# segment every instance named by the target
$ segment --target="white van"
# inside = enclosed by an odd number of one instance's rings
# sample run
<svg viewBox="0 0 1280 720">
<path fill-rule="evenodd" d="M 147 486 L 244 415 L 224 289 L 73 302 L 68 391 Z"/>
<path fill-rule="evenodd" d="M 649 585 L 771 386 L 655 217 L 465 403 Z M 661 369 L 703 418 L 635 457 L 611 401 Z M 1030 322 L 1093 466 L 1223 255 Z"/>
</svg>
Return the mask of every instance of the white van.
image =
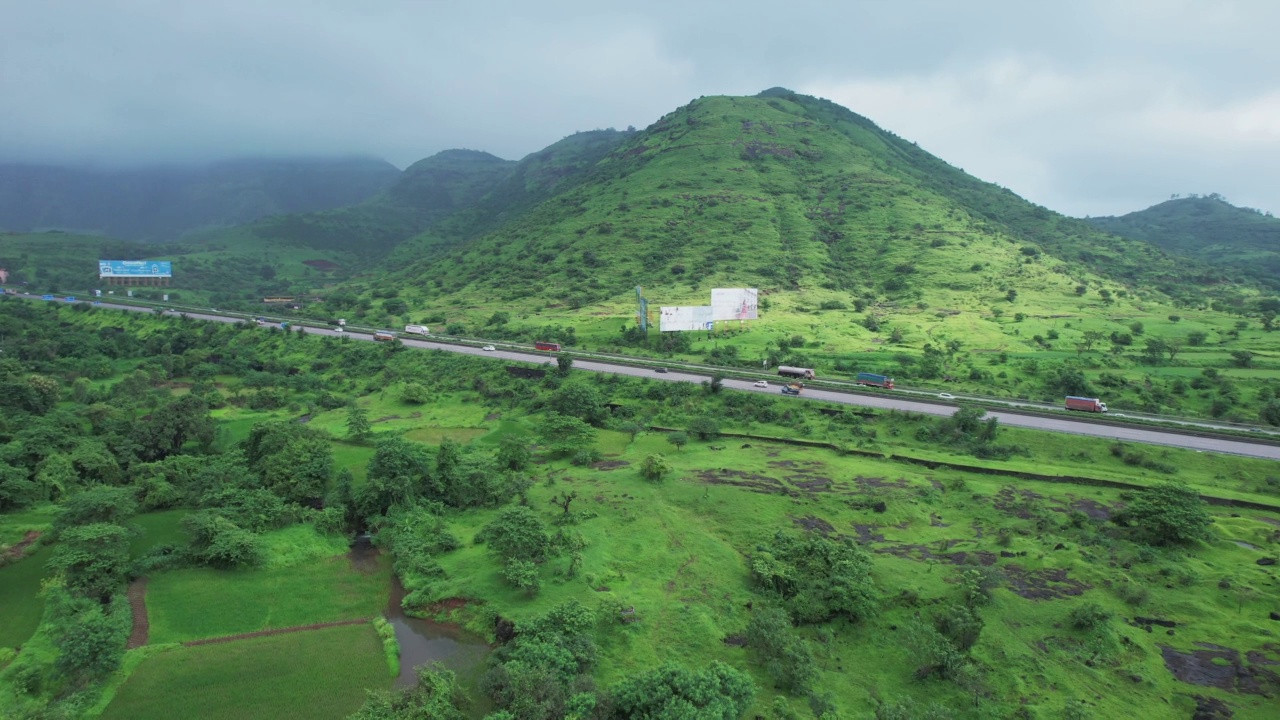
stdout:
<svg viewBox="0 0 1280 720">
<path fill-rule="evenodd" d="M 405 325 L 404 331 L 409 334 L 428 335 L 430 334 L 428 326 L 418 325 Z"/>
</svg>

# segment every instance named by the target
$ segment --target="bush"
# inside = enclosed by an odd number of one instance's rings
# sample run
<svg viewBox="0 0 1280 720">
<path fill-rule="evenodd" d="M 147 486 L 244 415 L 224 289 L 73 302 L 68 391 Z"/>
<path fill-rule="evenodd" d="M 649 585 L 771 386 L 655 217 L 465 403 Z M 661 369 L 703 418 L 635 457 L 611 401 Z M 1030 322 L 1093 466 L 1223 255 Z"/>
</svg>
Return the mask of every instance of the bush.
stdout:
<svg viewBox="0 0 1280 720">
<path fill-rule="evenodd" d="M 812 655 L 804 641 L 795 635 L 787 613 L 779 608 L 766 608 L 753 614 L 746 633 L 748 647 L 757 654 L 768 672 L 773 678 L 777 687 L 795 693 L 804 691 L 816 677 L 817 669 Z"/>
<path fill-rule="evenodd" d="M 262 560 L 262 551 L 259 539 L 255 534 L 243 529 L 227 518 L 210 511 L 201 511 L 188 516 L 181 522 L 191 538 L 189 556 L 194 562 L 225 569 L 257 565 Z"/>
<path fill-rule="evenodd" d="M 671 466 L 664 456 L 654 453 L 647 455 L 642 462 L 640 470 L 641 476 L 647 480 L 655 482 L 660 481 L 667 473 L 671 471 Z"/>
<path fill-rule="evenodd" d="M 1091 630 L 1108 624 L 1113 614 L 1095 602 L 1087 602 L 1072 609 L 1068 614 L 1067 618 L 1070 625 L 1074 628 L 1080 630 Z"/>
<path fill-rule="evenodd" d="M 835 540 L 815 535 L 796 538 L 779 531 L 769 545 L 759 545 L 751 561 L 751 574 L 757 584 L 780 599 L 795 621 L 802 623 L 818 623 L 841 615 L 854 621 L 870 616 L 875 610 L 875 591 L 871 580 L 869 557 L 848 536 Z"/>
<path fill-rule="evenodd" d="M 1208 538 L 1212 521 L 1205 502 L 1194 489 L 1182 483 L 1164 482 L 1143 490 L 1128 506 L 1113 516 L 1113 521 L 1120 525 L 1135 527 L 1142 538 L 1153 544 L 1160 545 L 1179 544 Z"/>
</svg>

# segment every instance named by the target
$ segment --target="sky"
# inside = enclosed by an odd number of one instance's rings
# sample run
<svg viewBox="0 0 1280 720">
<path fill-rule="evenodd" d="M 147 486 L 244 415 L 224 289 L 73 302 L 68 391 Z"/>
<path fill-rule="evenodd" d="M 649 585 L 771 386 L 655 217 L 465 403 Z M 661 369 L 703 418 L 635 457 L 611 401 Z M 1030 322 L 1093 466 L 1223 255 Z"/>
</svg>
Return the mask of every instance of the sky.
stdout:
<svg viewBox="0 0 1280 720">
<path fill-rule="evenodd" d="M 775 85 L 834 100 L 970 173 L 1054 210 L 1074 216 L 1124 214 L 1179 195 L 1218 193 L 1236 204 L 1280 213 L 1280 24 L 1280 3 L 1273 0 L 797 0 L 777 2 L 550 0 L 371 0 L 221 0 L 217 3 L 162 0 L 0 0 L 0 160 L 57 164 L 187 162 L 266 155 L 374 155 L 402 167 L 446 148 L 470 148 L 517 160 L 579 130 L 647 126 L 666 113 L 703 95 L 750 95 Z"/>
</svg>

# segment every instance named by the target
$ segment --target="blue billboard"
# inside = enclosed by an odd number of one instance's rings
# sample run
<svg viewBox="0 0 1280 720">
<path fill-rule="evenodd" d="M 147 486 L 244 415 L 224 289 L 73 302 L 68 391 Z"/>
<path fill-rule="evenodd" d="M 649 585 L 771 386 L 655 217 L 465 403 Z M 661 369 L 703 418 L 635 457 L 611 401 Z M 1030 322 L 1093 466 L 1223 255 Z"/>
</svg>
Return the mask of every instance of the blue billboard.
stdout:
<svg viewBox="0 0 1280 720">
<path fill-rule="evenodd" d="M 118 277 L 131 277 L 142 278 L 146 277 L 159 278 L 168 278 L 172 276 L 171 261 L 136 260 L 132 261 L 119 261 L 99 260 L 99 278 Z"/>
</svg>

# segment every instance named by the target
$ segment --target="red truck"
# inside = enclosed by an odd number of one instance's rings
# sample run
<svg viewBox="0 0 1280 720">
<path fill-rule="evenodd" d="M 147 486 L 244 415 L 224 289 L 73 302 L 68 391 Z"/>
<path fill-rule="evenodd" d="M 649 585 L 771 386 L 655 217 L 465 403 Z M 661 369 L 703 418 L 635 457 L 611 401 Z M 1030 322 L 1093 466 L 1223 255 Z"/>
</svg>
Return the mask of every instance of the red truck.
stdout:
<svg viewBox="0 0 1280 720">
<path fill-rule="evenodd" d="M 1067 396 L 1065 399 L 1065 409 L 1088 412 L 1104 413 L 1108 412 L 1107 405 L 1098 399 L 1073 396 Z"/>
<path fill-rule="evenodd" d="M 557 352 L 561 350 L 561 344 L 541 341 L 537 341 L 534 345 L 536 350 Z"/>
</svg>

